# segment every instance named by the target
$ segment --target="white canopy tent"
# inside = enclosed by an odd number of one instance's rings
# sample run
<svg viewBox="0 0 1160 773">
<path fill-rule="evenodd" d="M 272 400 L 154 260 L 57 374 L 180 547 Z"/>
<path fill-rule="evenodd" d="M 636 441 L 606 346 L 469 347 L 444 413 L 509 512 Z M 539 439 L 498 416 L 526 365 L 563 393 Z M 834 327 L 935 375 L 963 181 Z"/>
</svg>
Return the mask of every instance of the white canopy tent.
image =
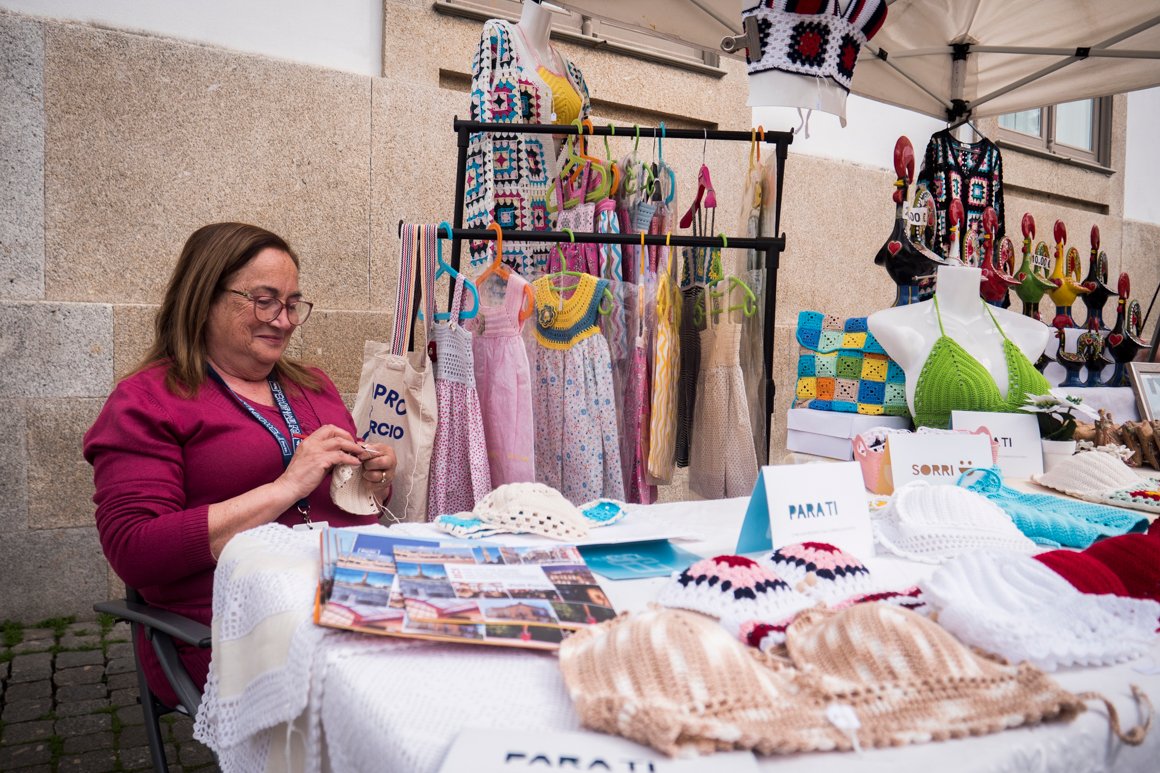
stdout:
<svg viewBox="0 0 1160 773">
<path fill-rule="evenodd" d="M 993 115 L 1160 85 L 1160 1 L 1145 0 L 888 0 L 889 12 L 882 30 L 863 49 L 853 77 L 853 93 L 943 119 Z M 552 0 L 576 13 L 639 28 L 707 50 L 719 52 L 723 36 L 741 35 L 741 8 L 758 0 Z"/>
</svg>

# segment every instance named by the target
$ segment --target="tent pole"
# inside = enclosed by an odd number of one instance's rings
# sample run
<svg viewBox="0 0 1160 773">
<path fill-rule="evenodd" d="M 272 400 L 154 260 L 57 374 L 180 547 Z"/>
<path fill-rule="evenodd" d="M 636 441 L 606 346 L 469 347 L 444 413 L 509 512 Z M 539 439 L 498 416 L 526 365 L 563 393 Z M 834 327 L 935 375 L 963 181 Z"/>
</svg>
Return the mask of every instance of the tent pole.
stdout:
<svg viewBox="0 0 1160 773">
<path fill-rule="evenodd" d="M 1074 54 L 1056 63 L 1028 76 L 977 99 L 973 101 L 972 106 L 976 108 L 983 104 L 1008 93 L 1029 83 L 1047 76 L 1069 65 L 1086 58 L 1093 51 L 1107 48 L 1123 40 L 1130 38 L 1155 26 L 1160 24 L 1160 16 L 1156 16 L 1130 29 L 1111 37 L 1092 46 L 1088 50 L 1083 52 L 1085 57 Z"/>
</svg>

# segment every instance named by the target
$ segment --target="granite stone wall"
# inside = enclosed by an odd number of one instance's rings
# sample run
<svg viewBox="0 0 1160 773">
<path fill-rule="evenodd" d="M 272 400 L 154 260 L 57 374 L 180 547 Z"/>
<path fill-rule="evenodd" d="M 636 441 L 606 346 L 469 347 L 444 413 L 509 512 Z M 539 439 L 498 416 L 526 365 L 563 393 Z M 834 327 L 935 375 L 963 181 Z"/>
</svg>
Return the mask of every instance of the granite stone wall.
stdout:
<svg viewBox="0 0 1160 773">
<path fill-rule="evenodd" d="M 81 457 L 81 438 L 117 379 L 131 370 L 151 340 L 153 314 L 182 244 L 190 232 L 206 222 L 243 219 L 284 235 L 302 255 L 302 285 L 317 311 L 296 335 L 293 352 L 327 370 L 350 400 L 357 385 L 363 341 L 388 337 L 396 270 L 398 221 L 433 222 L 452 219 L 455 161 L 454 116 L 467 117 L 470 60 L 479 36 L 480 23 L 436 14 L 428 3 L 385 0 L 383 77 L 370 78 L 158 37 L 0 12 L 0 275 L 0 437 L 0 588 L 0 617 L 24 620 L 88 612 L 93 602 L 121 592 L 105 561 L 93 523 L 91 470 Z M 779 274 L 775 377 L 778 385 L 772 458 L 781 456 L 785 431 L 777 429 L 792 392 L 792 326 L 798 310 L 811 307 L 845 315 L 865 314 L 891 302 L 890 280 L 870 260 L 892 227 L 891 172 L 790 153 L 782 222 L 789 241 Z M 749 129 L 743 64 L 723 59 L 723 78 L 568 44 L 560 45 L 586 74 L 597 122 L 735 129 Z M 1007 152 L 1008 226 L 1015 231 L 1024 207 L 1035 212 L 1043 235 L 1058 215 L 1080 239 L 1098 221 L 1114 274 L 1127 267 L 1141 292 L 1160 281 L 1160 226 L 1122 221 L 1122 175 L 1092 172 Z M 706 151 L 721 205 L 718 230 L 736 232 L 747 145 L 716 142 Z M 702 142 L 668 141 L 664 155 L 677 170 L 695 170 L 702 160 Z M 1117 97 L 1114 169 L 1122 169 L 1126 100 Z M 661 491 L 663 500 L 689 496 L 681 479 Z M 685 208 L 693 191 L 682 188 L 676 204 Z M 614 154 L 628 151 L 628 140 L 616 139 Z"/>
</svg>

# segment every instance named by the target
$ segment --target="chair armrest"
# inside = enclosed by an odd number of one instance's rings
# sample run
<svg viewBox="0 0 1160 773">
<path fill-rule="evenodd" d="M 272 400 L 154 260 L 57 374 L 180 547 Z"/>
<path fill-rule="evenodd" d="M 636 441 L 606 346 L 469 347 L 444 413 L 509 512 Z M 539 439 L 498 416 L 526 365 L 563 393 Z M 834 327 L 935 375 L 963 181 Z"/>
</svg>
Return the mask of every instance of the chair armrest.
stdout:
<svg viewBox="0 0 1160 773">
<path fill-rule="evenodd" d="M 111 615 L 116 618 L 138 623 L 148 628 L 160 631 L 176 639 L 200 648 L 209 648 L 211 644 L 211 630 L 209 626 L 176 613 L 156 608 L 147 604 L 120 600 L 111 600 L 95 604 L 93 610 Z"/>
</svg>

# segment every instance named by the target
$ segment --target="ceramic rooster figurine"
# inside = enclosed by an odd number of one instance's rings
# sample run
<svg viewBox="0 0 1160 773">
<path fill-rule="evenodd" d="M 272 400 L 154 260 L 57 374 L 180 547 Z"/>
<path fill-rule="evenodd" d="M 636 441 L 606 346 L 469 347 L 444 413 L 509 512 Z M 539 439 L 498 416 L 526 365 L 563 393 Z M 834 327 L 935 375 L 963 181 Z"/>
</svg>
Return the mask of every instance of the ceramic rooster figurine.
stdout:
<svg viewBox="0 0 1160 773">
<path fill-rule="evenodd" d="M 1117 387 L 1127 385 L 1125 374 L 1125 363 L 1132 361 L 1136 355 L 1147 344 L 1141 339 L 1142 327 L 1141 304 L 1135 300 L 1129 300 L 1130 282 L 1127 272 L 1120 274 L 1118 282 L 1117 316 L 1113 327 L 1106 337 L 1106 347 L 1115 366 L 1107 385 Z"/>
<path fill-rule="evenodd" d="M 1056 307 L 1056 314 L 1051 325 L 1057 328 L 1078 327 L 1072 315 L 1072 307 L 1077 297 L 1090 291 L 1079 282 L 1078 252 L 1070 253 L 1065 257 L 1064 247 L 1067 237 L 1066 225 L 1058 219 L 1053 228 L 1056 242 L 1056 261 L 1050 279 L 1056 287 L 1049 294 Z"/>
<path fill-rule="evenodd" d="M 913 146 L 907 137 L 903 136 L 897 140 L 894 152 L 894 167 L 898 175 L 893 196 L 896 207 L 895 223 L 890 236 L 875 256 L 875 264 L 884 266 L 897 287 L 895 306 L 905 305 L 927 299 L 934 294 L 936 268 L 947 263 L 936 256 L 925 254 L 914 245 L 908 237 L 906 221 L 904 217 L 904 204 L 907 200 L 909 185 L 913 178 L 915 163 Z"/>
<path fill-rule="evenodd" d="M 1084 386 L 1079 376 L 1085 365 L 1085 358 L 1077 352 L 1069 352 L 1065 350 L 1066 344 L 1066 327 L 1056 327 L 1055 334 L 1059 344 L 1055 357 L 1056 361 L 1064 368 L 1066 375 L 1065 380 L 1058 385 L 1062 387 L 1075 387 Z"/>
<path fill-rule="evenodd" d="M 1108 330 L 1103 318 L 1103 310 L 1108 299 L 1117 293 L 1107 285 L 1108 277 L 1108 263 L 1106 253 L 1099 251 L 1100 241 L 1100 233 L 1097 225 L 1093 225 L 1091 231 L 1091 249 L 1089 263 L 1089 271 L 1082 284 L 1089 289 L 1088 293 L 1081 298 L 1088 311 L 1088 322 L 1094 319 L 1100 330 Z"/>
<path fill-rule="evenodd" d="M 980 295 L 991 305 L 1001 306 L 1006 298 L 1010 287 L 1020 284 L 1018 280 L 996 265 L 994 258 L 994 235 L 997 228 L 998 220 L 996 211 L 991 207 L 987 207 L 984 211 L 982 218 L 984 235 L 982 271 L 982 278 L 980 286 Z"/>
<path fill-rule="evenodd" d="M 1104 386 L 1105 384 L 1100 380 L 1100 376 L 1107 362 L 1103 357 L 1105 343 L 1099 329 L 1098 322 L 1094 319 L 1088 319 L 1087 328 L 1077 339 L 1076 350 L 1078 355 L 1083 358 L 1087 371 L 1087 378 L 1083 385 L 1087 387 Z"/>
<path fill-rule="evenodd" d="M 1039 310 L 1039 304 L 1044 294 L 1055 287 L 1046 277 L 1032 257 L 1032 243 L 1036 229 L 1034 218 L 1030 213 L 1025 213 L 1021 222 L 1023 237 L 1022 262 L 1014 277 L 1020 282 L 1015 291 L 1022 302 L 1024 314 L 1042 322 Z M 1045 252 L 1047 246 L 1040 242 Z"/>
</svg>

